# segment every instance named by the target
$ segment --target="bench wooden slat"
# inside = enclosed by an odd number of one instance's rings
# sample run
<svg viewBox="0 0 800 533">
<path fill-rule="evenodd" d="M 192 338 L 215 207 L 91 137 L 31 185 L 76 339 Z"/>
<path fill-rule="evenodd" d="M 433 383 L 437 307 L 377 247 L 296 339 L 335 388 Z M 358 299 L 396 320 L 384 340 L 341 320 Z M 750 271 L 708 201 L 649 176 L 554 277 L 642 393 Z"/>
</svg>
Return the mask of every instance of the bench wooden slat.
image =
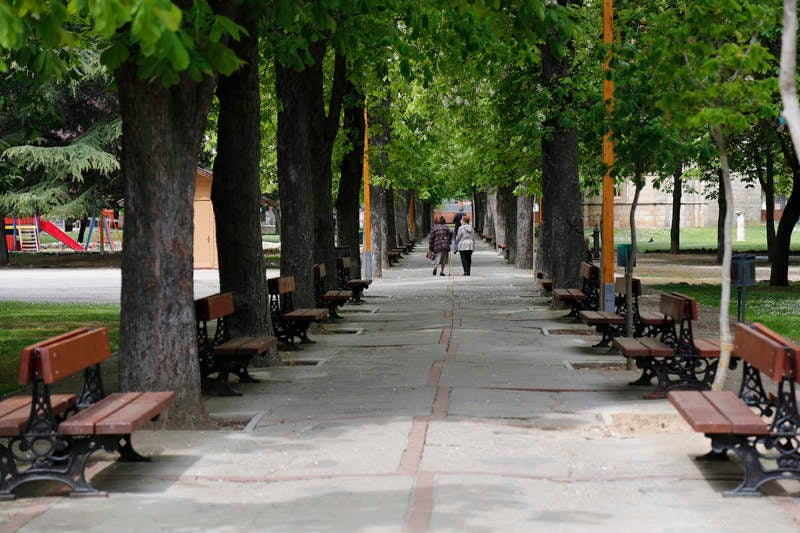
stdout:
<svg viewBox="0 0 800 533">
<path fill-rule="evenodd" d="M 328 311 L 325 309 L 313 309 L 309 308 L 307 309 L 300 309 L 289 312 L 282 315 L 282 318 L 293 320 L 305 320 L 316 321 L 321 320 L 328 315 Z"/>
<path fill-rule="evenodd" d="M 593 311 L 584 310 L 580 312 L 580 318 L 590 326 L 603 324 L 612 325 L 624 325 L 624 317 L 613 312 L 601 311 Z"/>
<path fill-rule="evenodd" d="M 138 397 L 143 393 L 131 392 L 129 393 L 115 393 L 109 394 L 106 398 L 83 410 L 59 424 L 59 433 L 66 435 L 90 435 L 95 433 L 95 426 L 98 421 L 118 410 Z"/>
<path fill-rule="evenodd" d="M 279 295 L 290 293 L 295 291 L 296 287 L 294 276 L 279 276 L 281 277 L 270 278 L 267 280 L 268 284 L 268 291 L 270 294 Z"/>
<path fill-rule="evenodd" d="M 669 400 L 682 416 L 690 425 L 695 431 L 705 433 L 731 433 L 732 429 L 732 424 L 730 420 L 721 414 L 717 408 L 699 391 L 670 391 L 668 395 Z"/>
<path fill-rule="evenodd" d="M 79 372 L 89 366 L 97 364 L 111 356 L 109 333 L 107 327 L 87 330 L 58 342 L 51 342 L 40 345 L 36 348 L 39 357 L 38 362 L 38 371 L 45 383 L 50 384 Z"/>
<path fill-rule="evenodd" d="M 174 392 L 144 392 L 134 401 L 128 404 L 96 424 L 95 431 L 97 435 L 108 435 L 127 434 L 131 433 L 168 408 L 174 402 Z"/>
<path fill-rule="evenodd" d="M 261 355 L 267 353 L 271 348 L 277 344 L 277 337 L 238 337 L 227 341 L 213 348 L 215 355 L 226 356 L 245 356 L 249 357 Z"/>
<path fill-rule="evenodd" d="M 15 396 L 0 402 L 0 437 L 10 437 L 19 436 L 25 428 L 28 422 L 31 408 L 31 398 L 28 396 Z M 74 406 L 77 400 L 76 396 L 72 394 L 54 394 L 50 396 L 53 413 L 56 415 L 60 415 Z"/>
<path fill-rule="evenodd" d="M 742 358 L 776 382 L 780 381 L 783 375 L 789 375 L 789 362 L 786 352 L 786 346 L 789 346 L 788 341 L 780 342 L 774 337 L 778 334 L 766 335 L 763 330 L 754 329 L 744 324 L 738 323 L 736 327 L 735 347 L 734 354 Z"/>
<path fill-rule="evenodd" d="M 699 351 L 698 355 L 702 357 L 710 357 L 714 358 L 720 356 L 721 348 L 721 343 L 720 339 L 694 338 L 694 346 Z"/>
<path fill-rule="evenodd" d="M 732 427 L 731 432 L 737 434 L 760 435 L 765 435 L 769 433 L 768 427 L 766 422 L 731 391 L 703 391 L 702 393 L 705 399 L 730 420 Z"/>
<path fill-rule="evenodd" d="M 731 391 L 672 391 L 668 395 L 670 401 L 695 431 L 710 434 L 768 435 L 769 431 L 767 424 Z"/>
<path fill-rule="evenodd" d="M 59 433 L 66 435 L 89 435 L 93 434 L 104 435 L 129 434 L 149 420 L 170 406 L 174 400 L 174 392 L 140 392 L 118 393 L 111 394 L 99 402 L 71 417 L 59 425 Z"/>
<path fill-rule="evenodd" d="M 657 339 L 644 337 L 640 339 L 641 343 L 648 348 L 650 357 L 669 357 L 673 355 L 675 351 L 673 347 L 663 343 Z"/>
<path fill-rule="evenodd" d="M 626 337 L 615 337 L 612 341 L 613 345 L 619 349 L 622 354 L 628 357 L 641 357 L 650 355 L 650 349 L 639 341 L 642 339 Z"/>
<path fill-rule="evenodd" d="M 208 296 L 195 300 L 195 309 L 197 320 L 211 320 L 229 315 L 235 313 L 235 307 L 232 293 L 228 292 Z"/>
<path fill-rule="evenodd" d="M 93 328 L 85 327 L 81 327 L 70 331 L 45 340 L 45 341 L 23 348 L 21 353 L 19 383 L 21 385 L 26 385 L 32 383 L 34 370 L 38 370 L 33 367 L 34 353 L 35 349 L 64 341 L 83 334 L 91 330 Z"/>
</svg>

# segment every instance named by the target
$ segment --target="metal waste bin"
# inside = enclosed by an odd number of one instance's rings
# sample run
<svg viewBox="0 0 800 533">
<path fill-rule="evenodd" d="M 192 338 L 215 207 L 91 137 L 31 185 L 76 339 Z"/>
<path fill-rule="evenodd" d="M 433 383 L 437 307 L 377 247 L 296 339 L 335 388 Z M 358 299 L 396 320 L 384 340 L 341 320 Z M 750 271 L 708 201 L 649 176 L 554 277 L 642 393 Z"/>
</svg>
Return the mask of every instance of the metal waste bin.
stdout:
<svg viewBox="0 0 800 533">
<path fill-rule="evenodd" d="M 627 267 L 629 259 L 632 254 L 632 244 L 619 244 L 616 246 L 617 252 L 617 266 L 623 267 Z M 635 264 L 631 266 L 635 266 Z"/>
<path fill-rule="evenodd" d="M 756 285 L 755 263 L 755 256 L 751 254 L 737 254 L 732 256 L 731 271 L 731 286 L 738 287 L 745 287 Z"/>
</svg>

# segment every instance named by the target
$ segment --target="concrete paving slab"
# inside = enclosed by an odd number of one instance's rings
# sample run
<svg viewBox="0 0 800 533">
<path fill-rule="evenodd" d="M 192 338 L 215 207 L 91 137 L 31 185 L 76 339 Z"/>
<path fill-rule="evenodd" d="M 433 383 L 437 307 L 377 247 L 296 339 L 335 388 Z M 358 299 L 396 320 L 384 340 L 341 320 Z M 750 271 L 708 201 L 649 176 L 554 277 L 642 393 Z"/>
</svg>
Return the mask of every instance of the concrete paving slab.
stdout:
<svg viewBox="0 0 800 533">
<path fill-rule="evenodd" d="M 427 531 L 664 531 L 796 531 L 800 523 L 800 486 L 795 482 L 770 483 L 762 498 L 728 499 L 721 495 L 742 480 L 739 462 L 704 464 L 693 459 L 709 450 L 708 438 L 692 432 L 666 400 L 643 400 L 652 387 L 629 387 L 640 372 L 623 368 L 623 358 L 591 347 L 599 338 L 591 328 L 564 318 L 565 310 L 553 310 L 530 272 L 516 271 L 481 242 L 474 256 L 473 276 L 463 277 L 457 263 L 444 278 L 431 276 L 424 243 L 365 291 L 365 304 L 343 306 L 343 319 L 313 327 L 310 336 L 318 342 L 293 352 L 280 352 L 287 365 L 252 369 L 260 384 L 232 384 L 243 396 L 204 399 L 206 410 L 219 429 L 198 431 L 137 431 L 133 445 L 154 460 L 144 464 L 115 464 L 113 455 L 99 454 L 90 469 L 91 483 L 110 494 L 107 498 L 71 499 L 53 482 L 21 486 L 15 502 L 0 502 L 1 531 L 221 531 L 402 531 L 412 533 Z M 69 271 L 43 275 L 0 269 L 0 286 L 14 286 L 14 297 L 36 300 L 119 301 L 119 274 L 111 272 Z M 195 291 L 203 295 L 218 291 L 215 271 L 195 272 Z M 736 389 L 735 376 L 727 388 Z"/>
</svg>

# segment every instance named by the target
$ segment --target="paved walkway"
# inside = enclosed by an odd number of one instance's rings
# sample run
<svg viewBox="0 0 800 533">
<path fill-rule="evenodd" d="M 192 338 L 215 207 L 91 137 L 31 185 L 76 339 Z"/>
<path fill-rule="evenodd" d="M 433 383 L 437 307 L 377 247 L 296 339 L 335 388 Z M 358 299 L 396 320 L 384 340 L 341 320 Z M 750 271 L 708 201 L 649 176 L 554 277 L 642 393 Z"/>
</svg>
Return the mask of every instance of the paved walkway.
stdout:
<svg viewBox="0 0 800 533">
<path fill-rule="evenodd" d="M 22 486 L 15 502 L 0 503 L 0 531 L 227 531 L 454 531 L 764 531 L 795 531 L 800 523 L 798 484 L 772 485 L 767 497 L 728 499 L 720 495 L 737 484 L 742 471 L 738 464 L 698 464 L 691 459 L 709 450 L 708 440 L 691 432 L 665 400 L 642 400 L 645 389 L 627 386 L 638 373 L 624 370 L 621 359 L 590 347 L 597 338 L 585 326 L 561 319 L 562 311 L 550 311 L 530 273 L 515 271 L 492 251 L 482 247 L 475 253 L 472 277 L 463 277 L 455 265 L 448 277 L 433 277 L 421 247 L 367 290 L 364 305 L 343 308 L 344 319 L 311 333 L 317 343 L 297 352 L 283 353 L 287 366 L 256 369 L 262 383 L 238 385 L 243 397 L 208 399 L 207 412 L 225 428 L 213 431 L 144 431 L 133 436 L 137 448 L 155 459 L 149 464 L 118 464 L 102 459 L 93 469 L 93 485 L 110 493 L 107 498 L 71 499 L 59 494 L 41 498 L 42 487 Z"/>
</svg>

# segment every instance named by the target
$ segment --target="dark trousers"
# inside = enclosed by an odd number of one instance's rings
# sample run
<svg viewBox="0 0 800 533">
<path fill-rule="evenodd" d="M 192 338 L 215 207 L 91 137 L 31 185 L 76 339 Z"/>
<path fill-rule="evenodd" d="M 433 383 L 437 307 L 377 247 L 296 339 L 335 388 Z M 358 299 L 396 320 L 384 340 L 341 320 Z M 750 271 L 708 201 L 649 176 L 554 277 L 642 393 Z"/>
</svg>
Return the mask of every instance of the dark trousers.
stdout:
<svg viewBox="0 0 800 533">
<path fill-rule="evenodd" d="M 473 250 L 460 250 L 459 253 L 464 273 L 464 275 L 470 275 L 471 266 L 472 262 L 472 256 Z"/>
</svg>

